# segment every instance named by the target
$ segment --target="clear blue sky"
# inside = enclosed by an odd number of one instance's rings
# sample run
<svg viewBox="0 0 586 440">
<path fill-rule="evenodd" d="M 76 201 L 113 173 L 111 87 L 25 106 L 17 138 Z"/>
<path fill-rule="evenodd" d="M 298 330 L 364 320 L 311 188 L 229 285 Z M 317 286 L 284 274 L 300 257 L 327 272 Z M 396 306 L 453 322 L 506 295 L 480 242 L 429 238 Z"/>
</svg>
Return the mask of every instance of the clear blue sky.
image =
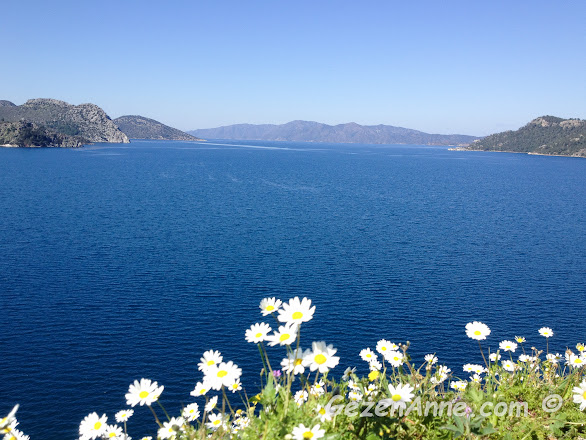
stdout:
<svg viewBox="0 0 586 440">
<path fill-rule="evenodd" d="M 76 0 L 30 1 L 6 1 L 0 11 L 0 41 L 3 64 L 0 70 L 0 97 L 21 104 L 29 98 L 52 97 L 76 104 L 92 102 L 102 107 L 113 118 L 126 114 L 140 114 L 185 130 L 240 123 L 283 123 L 297 119 L 331 123 L 390 124 L 429 132 L 483 135 L 519 127 L 539 115 L 586 118 L 586 1 L 471 0 L 463 1 L 330 1 L 320 0 L 176 1 Z"/>
</svg>

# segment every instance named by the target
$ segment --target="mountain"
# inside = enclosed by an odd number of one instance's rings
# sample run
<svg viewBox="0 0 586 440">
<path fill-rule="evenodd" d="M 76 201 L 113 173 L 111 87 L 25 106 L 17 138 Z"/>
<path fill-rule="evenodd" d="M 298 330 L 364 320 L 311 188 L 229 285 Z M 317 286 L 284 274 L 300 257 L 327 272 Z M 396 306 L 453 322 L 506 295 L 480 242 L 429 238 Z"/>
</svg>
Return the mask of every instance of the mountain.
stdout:
<svg viewBox="0 0 586 440">
<path fill-rule="evenodd" d="M 52 99 L 32 99 L 22 105 L 18 106 L 8 101 L 0 101 L 0 121 L 11 122 L 26 121 L 45 127 L 54 132 L 71 136 L 78 136 L 84 139 L 85 143 L 98 142 L 129 143 L 128 137 L 120 131 L 104 111 L 99 107 L 93 104 L 71 105 L 63 101 Z"/>
<path fill-rule="evenodd" d="M 542 116 L 533 120 L 526 125 L 515 131 L 507 131 L 491 135 L 474 142 L 464 149 L 469 150 L 520 152 L 532 154 L 557 155 L 580 157 L 586 157 L 586 120 L 574 119 L 567 119 L 551 116 Z"/>
<path fill-rule="evenodd" d="M 365 126 L 354 123 L 341 124 L 333 126 L 315 122 L 301 121 L 293 121 L 282 125 L 260 125 L 244 124 L 225 126 L 217 128 L 188 131 L 189 133 L 199 137 L 217 139 L 267 140 L 342 143 L 396 144 L 450 145 L 466 145 L 478 138 L 473 136 L 461 135 L 450 135 L 430 134 L 410 129 L 385 125 Z"/>
<path fill-rule="evenodd" d="M 173 140 L 198 141 L 203 140 L 174 128 L 170 127 L 155 120 L 136 115 L 125 115 L 113 120 L 120 130 L 128 136 L 128 138 L 135 139 Z"/>
<path fill-rule="evenodd" d="M 19 121 L 17 122 L 0 122 L 0 146 L 23 147 L 80 147 L 88 141 L 78 136 L 71 136 L 56 132 L 44 126 L 40 126 L 31 122 Z"/>
</svg>

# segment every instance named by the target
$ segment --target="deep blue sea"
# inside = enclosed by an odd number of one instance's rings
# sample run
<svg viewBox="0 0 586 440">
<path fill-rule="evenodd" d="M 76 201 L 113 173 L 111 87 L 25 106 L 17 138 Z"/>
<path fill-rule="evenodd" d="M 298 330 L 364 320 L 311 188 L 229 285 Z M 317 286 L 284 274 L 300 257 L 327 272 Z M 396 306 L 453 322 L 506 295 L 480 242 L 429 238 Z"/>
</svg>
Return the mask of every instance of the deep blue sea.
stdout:
<svg viewBox="0 0 586 440">
<path fill-rule="evenodd" d="M 473 319 L 484 322 L 493 330 L 485 346 L 519 335 L 527 337 L 527 346 L 545 347 L 545 340 L 536 331 L 546 325 L 555 331 L 549 347 L 557 352 L 586 339 L 586 159 L 496 153 L 448 151 L 447 147 L 234 141 L 207 142 L 135 141 L 129 145 L 99 144 L 78 149 L 0 149 L 0 416 L 19 402 L 19 427 L 33 439 L 76 439 L 79 422 L 90 412 L 107 413 L 112 423 L 116 411 L 127 408 L 124 395 L 133 379 L 150 378 L 166 386 L 160 401 L 172 412 L 195 400 L 189 393 L 201 378 L 196 366 L 204 350 L 217 349 L 243 368 L 248 395 L 254 394 L 260 365 L 256 346 L 244 342 L 244 330 L 262 318 L 257 307 L 263 297 L 308 296 L 317 307 L 313 320 L 302 327 L 302 347 L 314 340 L 323 340 L 336 346 L 342 362 L 334 371 L 341 375 L 346 366 L 366 366 L 357 354 L 384 337 L 394 342 L 411 341 L 410 353 L 417 362 L 432 352 L 459 373 L 464 362 L 481 362 L 477 343 L 465 337 L 464 326 Z M 149 410 L 138 406 L 129 424 L 130 436 L 156 433 Z M 270 350 L 277 365 L 285 351 L 276 347 Z"/>
</svg>

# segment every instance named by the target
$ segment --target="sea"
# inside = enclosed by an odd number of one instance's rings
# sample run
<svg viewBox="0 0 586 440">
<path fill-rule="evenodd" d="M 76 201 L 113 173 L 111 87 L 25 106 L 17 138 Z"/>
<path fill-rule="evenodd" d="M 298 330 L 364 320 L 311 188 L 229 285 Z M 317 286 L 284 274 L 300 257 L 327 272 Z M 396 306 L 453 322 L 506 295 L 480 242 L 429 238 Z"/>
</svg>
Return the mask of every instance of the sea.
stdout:
<svg viewBox="0 0 586 440">
<path fill-rule="evenodd" d="M 130 144 L 96 144 L 78 149 L 0 149 L 0 417 L 18 403 L 19 428 L 33 439 L 77 439 L 80 420 L 94 410 L 114 424 L 114 413 L 128 407 L 124 396 L 134 379 L 149 378 L 166 387 L 160 401 L 171 415 L 178 415 L 182 405 L 205 400 L 189 395 L 202 376 L 197 365 L 204 351 L 214 349 L 243 368 L 242 381 L 249 396 L 258 392 L 261 363 L 256 345 L 245 342 L 244 331 L 256 322 L 267 322 L 276 330 L 276 319 L 260 315 L 259 302 L 264 298 L 310 298 L 316 309 L 312 320 L 302 325 L 301 346 L 308 349 L 313 341 L 325 341 L 335 347 L 341 363 L 330 374 L 340 377 L 347 366 L 368 371 L 358 352 L 382 339 L 406 344 L 414 365 L 422 364 L 424 354 L 433 353 L 459 377 L 467 378 L 461 367 L 466 362 L 482 363 L 478 343 L 465 336 L 465 324 L 480 320 L 492 329 L 482 349 L 496 351 L 501 340 L 524 336 L 526 350 L 545 349 L 546 341 L 537 331 L 543 326 L 553 329 L 549 350 L 562 353 L 586 338 L 586 159 L 505 153 L 452 151 L 441 146 L 335 144 L 221 140 L 197 142 L 135 140 Z M 156 426 L 147 408 L 138 406 L 127 427 L 132 438 L 156 434 Z M 273 367 L 286 355 L 283 347 L 268 347 Z"/>
</svg>

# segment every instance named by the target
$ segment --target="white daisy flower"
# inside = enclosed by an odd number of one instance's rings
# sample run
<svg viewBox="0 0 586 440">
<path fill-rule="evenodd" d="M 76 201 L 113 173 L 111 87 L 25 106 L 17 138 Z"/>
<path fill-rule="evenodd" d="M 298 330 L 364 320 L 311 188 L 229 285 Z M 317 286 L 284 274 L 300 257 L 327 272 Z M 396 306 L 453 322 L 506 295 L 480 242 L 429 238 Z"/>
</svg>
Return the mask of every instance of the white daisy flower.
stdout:
<svg viewBox="0 0 586 440">
<path fill-rule="evenodd" d="M 325 431 L 324 429 L 320 429 L 320 425 L 318 424 L 311 428 L 307 427 L 301 424 L 294 428 L 292 432 L 293 440 L 316 440 L 320 438 L 324 437 Z"/>
<path fill-rule="evenodd" d="M 506 340 L 499 343 L 499 348 L 504 351 L 513 352 L 517 349 L 517 343 L 507 340 Z"/>
<path fill-rule="evenodd" d="M 348 394 L 348 400 L 353 401 L 360 401 L 363 399 L 363 395 L 357 390 L 351 390 Z"/>
<path fill-rule="evenodd" d="M 218 365 L 210 367 L 205 373 L 205 380 L 209 381 L 211 388 L 215 390 L 220 390 L 222 386 L 228 387 L 236 380 L 240 378 L 242 371 L 238 366 L 231 361 L 227 362 L 222 362 Z"/>
<path fill-rule="evenodd" d="M 568 365 L 574 368 L 583 368 L 586 362 L 586 358 L 581 356 L 578 356 L 572 353 L 566 353 L 566 365 Z"/>
<path fill-rule="evenodd" d="M 242 390 L 242 386 L 240 380 L 241 379 L 237 379 L 227 387 L 234 393 L 238 391 Z"/>
<path fill-rule="evenodd" d="M 352 368 L 348 367 L 344 372 L 342 379 L 344 381 L 348 381 L 351 375 L 355 373 L 356 369 L 356 367 Z"/>
<path fill-rule="evenodd" d="M 198 382 L 196 385 L 194 389 L 190 394 L 191 395 L 196 397 L 205 395 L 211 389 L 211 385 L 209 381 L 204 378 L 203 382 Z"/>
<path fill-rule="evenodd" d="M 526 338 L 521 336 L 515 336 L 515 338 L 516 342 L 521 344 L 522 343 L 526 342 Z"/>
<path fill-rule="evenodd" d="M 171 438 L 175 437 L 178 432 L 180 432 L 185 422 L 182 417 L 177 418 L 173 417 L 167 422 L 163 422 L 163 427 L 158 430 L 158 438 L 163 439 Z"/>
<path fill-rule="evenodd" d="M 84 418 L 79 427 L 79 433 L 81 438 L 88 439 L 95 439 L 103 435 L 107 428 L 107 416 L 104 414 L 100 417 L 95 411 Z"/>
<path fill-rule="evenodd" d="M 464 391 L 465 390 L 467 386 L 467 382 L 463 381 L 454 381 L 450 383 L 450 387 L 453 389 L 460 391 Z"/>
<path fill-rule="evenodd" d="M 299 374 L 303 374 L 305 370 L 305 366 L 303 364 L 303 350 L 300 348 L 298 348 L 289 353 L 286 358 L 281 361 L 281 366 L 284 372 L 288 374 L 292 373 L 295 375 Z"/>
<path fill-rule="evenodd" d="M 223 358 L 219 351 L 207 350 L 209 351 L 204 352 L 203 357 L 199 359 L 201 362 L 197 364 L 199 370 L 205 373 L 207 369 L 208 369 L 222 362 Z"/>
<path fill-rule="evenodd" d="M 13 408 L 8 415 L 0 420 L 0 434 L 8 433 L 15 428 L 19 424 L 15 416 L 15 415 L 18 410 L 19 406 L 17 403 Z"/>
<path fill-rule="evenodd" d="M 383 339 L 377 342 L 376 349 L 380 354 L 384 355 L 386 352 L 396 350 L 397 348 L 396 344 L 394 344 L 387 340 Z"/>
<path fill-rule="evenodd" d="M 263 316 L 266 316 L 275 312 L 278 311 L 282 303 L 282 301 L 277 299 L 275 297 L 271 298 L 266 298 L 261 301 L 260 306 L 261 312 Z"/>
<path fill-rule="evenodd" d="M 362 359 L 367 362 L 372 362 L 370 361 L 375 360 L 379 357 L 369 348 L 368 348 L 361 350 L 359 354 Z"/>
<path fill-rule="evenodd" d="M 502 362 L 502 366 L 505 370 L 510 372 L 514 372 L 517 367 L 517 365 L 513 362 L 509 360 L 506 360 Z"/>
<path fill-rule="evenodd" d="M 278 321 L 290 324 L 295 324 L 299 325 L 303 322 L 307 322 L 312 319 L 315 310 L 315 306 L 311 307 L 311 300 L 307 298 L 303 298 L 300 302 L 299 297 L 291 298 L 288 303 L 284 303 L 281 310 L 279 310 Z"/>
<path fill-rule="evenodd" d="M 408 384 L 399 384 L 396 386 L 389 384 L 388 386 L 390 397 L 389 403 L 390 403 L 392 408 L 406 408 L 406 403 L 410 403 L 415 394 L 413 394 L 414 388 Z"/>
<path fill-rule="evenodd" d="M 385 356 L 385 360 L 389 362 L 393 367 L 397 368 L 401 366 L 404 362 L 404 355 L 401 353 L 397 351 L 391 351 L 387 353 L 386 352 Z"/>
<path fill-rule="evenodd" d="M 266 340 L 269 341 L 269 346 L 282 345 L 291 345 L 297 339 L 298 326 L 294 324 L 287 324 L 283 326 L 279 326 L 278 330 L 272 335 L 267 336 Z"/>
<path fill-rule="evenodd" d="M 426 356 L 425 354 L 424 360 L 431 365 L 433 365 L 437 363 L 438 359 L 434 354 L 427 354 Z"/>
<path fill-rule="evenodd" d="M 211 412 L 217 406 L 218 396 L 213 396 L 206 404 L 204 410 L 207 412 Z"/>
<path fill-rule="evenodd" d="M 323 395 L 325 391 L 324 387 L 325 385 L 324 381 L 320 379 L 320 381 L 314 384 L 310 389 L 310 394 L 314 396 L 318 396 Z"/>
<path fill-rule="evenodd" d="M 102 436 L 105 439 L 118 439 L 118 438 L 122 439 L 123 431 L 123 429 L 117 425 L 107 425 L 107 426 Z"/>
<path fill-rule="evenodd" d="M 382 364 L 376 359 L 369 362 L 369 369 L 372 371 L 377 370 L 375 371 L 380 371 L 382 367 Z"/>
<path fill-rule="evenodd" d="M 337 351 L 332 344 L 328 345 L 323 341 L 312 343 L 312 349 L 305 350 L 303 362 L 304 366 L 309 367 L 312 372 L 317 370 L 321 373 L 324 373 L 335 367 L 339 362 L 340 357 L 334 356 Z"/>
<path fill-rule="evenodd" d="M 294 396 L 294 401 L 298 404 L 296 405 L 300 406 L 308 399 L 308 395 L 307 391 L 303 390 L 300 390 L 296 392 Z"/>
<path fill-rule="evenodd" d="M 333 412 L 330 407 L 323 407 L 322 405 L 318 404 L 316 411 L 319 418 L 322 423 L 327 421 L 331 421 L 333 417 Z"/>
<path fill-rule="evenodd" d="M 208 420 L 209 420 L 206 424 L 207 427 L 215 431 L 221 427 L 226 428 L 227 426 L 228 417 L 226 414 L 223 418 L 221 414 L 217 414 L 213 413 L 208 416 Z"/>
<path fill-rule="evenodd" d="M 121 423 L 129 420 L 129 418 L 133 415 L 134 411 L 131 409 L 128 409 L 117 412 L 115 415 L 115 418 L 118 423 Z"/>
<path fill-rule="evenodd" d="M 584 411 L 586 408 L 586 380 L 583 380 L 580 384 L 579 386 L 573 388 L 573 394 L 574 392 L 573 401 L 575 403 L 580 404 L 579 410 Z"/>
<path fill-rule="evenodd" d="M 581 353 L 585 352 L 586 350 L 586 345 L 582 343 L 578 343 L 576 346 L 576 349 Z"/>
<path fill-rule="evenodd" d="M 197 403 L 191 403 L 184 408 L 182 412 L 182 416 L 188 421 L 193 421 L 199 418 L 200 414 L 199 409 L 199 407 Z"/>
<path fill-rule="evenodd" d="M 354 380 L 350 379 L 348 382 L 348 387 L 353 390 L 360 390 L 360 388 L 356 383 Z"/>
<path fill-rule="evenodd" d="M 475 373 L 470 379 L 471 382 L 480 383 L 482 382 L 482 378 L 479 374 Z"/>
<path fill-rule="evenodd" d="M 6 440 L 30 440 L 30 436 L 26 435 L 21 431 L 17 429 L 12 429 L 10 432 L 5 435 L 3 439 Z"/>
<path fill-rule="evenodd" d="M 269 332 L 272 330 L 268 324 L 264 323 L 256 323 L 251 326 L 251 328 L 245 331 L 245 338 L 247 342 L 252 343 L 257 343 L 265 341 Z"/>
<path fill-rule="evenodd" d="M 475 321 L 466 325 L 466 333 L 468 337 L 477 340 L 485 340 L 486 338 L 491 332 L 488 326 L 480 322 Z"/>
<path fill-rule="evenodd" d="M 540 335 L 545 337 L 548 338 L 549 338 L 553 336 L 553 332 L 551 328 L 547 327 L 543 327 L 538 330 L 538 331 Z"/>
<path fill-rule="evenodd" d="M 501 359 L 501 355 L 496 353 L 492 353 L 489 355 L 489 359 L 491 362 L 495 362 Z"/>
<path fill-rule="evenodd" d="M 136 380 L 129 387 L 129 392 L 125 395 L 127 402 L 127 404 L 133 407 L 137 405 L 137 404 L 150 406 L 154 402 L 158 400 L 164 389 L 164 385 L 159 387 L 157 381 L 153 382 L 148 379 L 142 378 L 140 381 Z"/>
</svg>

